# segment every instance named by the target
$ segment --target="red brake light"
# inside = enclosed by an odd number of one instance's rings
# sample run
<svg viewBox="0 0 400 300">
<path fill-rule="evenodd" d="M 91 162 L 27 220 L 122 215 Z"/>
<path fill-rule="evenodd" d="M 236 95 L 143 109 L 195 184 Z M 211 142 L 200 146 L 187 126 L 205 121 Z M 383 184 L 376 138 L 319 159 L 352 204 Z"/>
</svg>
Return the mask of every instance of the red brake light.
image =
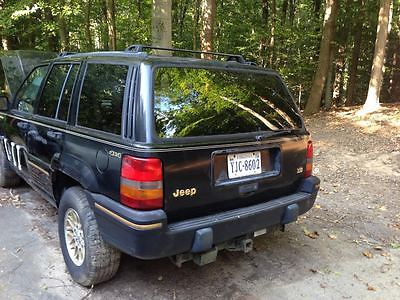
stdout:
<svg viewBox="0 0 400 300">
<path fill-rule="evenodd" d="M 306 169 L 304 175 L 304 177 L 308 177 L 312 175 L 313 159 L 313 144 L 311 140 L 309 140 L 307 144 L 306 161 Z"/>
<path fill-rule="evenodd" d="M 163 204 L 163 183 L 162 179 L 163 175 L 162 170 L 162 163 L 160 159 L 154 158 L 141 158 L 125 155 L 122 159 L 120 193 L 120 199 L 123 204 L 136 209 L 144 210 L 148 210 L 162 208 Z"/>
<path fill-rule="evenodd" d="M 122 163 L 121 176 L 124 178 L 137 181 L 157 181 L 162 180 L 162 164 L 160 159 L 154 158 L 140 158 L 129 156 L 123 156 Z"/>
</svg>

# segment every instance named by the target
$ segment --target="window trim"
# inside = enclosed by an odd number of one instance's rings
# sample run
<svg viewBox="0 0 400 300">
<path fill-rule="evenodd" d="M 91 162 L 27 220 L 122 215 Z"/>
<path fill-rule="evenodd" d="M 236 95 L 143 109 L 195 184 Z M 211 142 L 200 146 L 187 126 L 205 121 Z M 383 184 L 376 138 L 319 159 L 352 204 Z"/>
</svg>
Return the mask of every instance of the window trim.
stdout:
<svg viewBox="0 0 400 300">
<path fill-rule="evenodd" d="M 58 120 L 61 120 L 59 117 L 58 117 L 61 104 L 61 102 L 63 99 L 63 97 L 66 85 L 70 77 L 71 72 L 74 66 L 74 64 L 70 64 L 69 67 L 69 69 L 64 80 L 60 93 L 57 105 L 55 116 L 54 118 Z M 66 120 L 62 120 L 63 121 L 68 121 L 69 107 L 72 96 L 74 86 L 76 78 L 75 76 L 75 78 L 72 87 L 72 92 L 69 98 L 69 100 L 67 114 Z M 79 68 L 78 66 L 78 70 L 79 72 Z"/>
<path fill-rule="evenodd" d="M 125 136 L 125 131 L 126 127 L 124 115 L 126 115 L 128 106 L 126 101 L 131 101 L 131 94 L 130 92 L 132 84 L 132 74 L 135 69 L 135 65 L 131 63 L 116 62 L 108 61 L 94 60 L 86 61 L 82 69 L 82 74 L 80 80 L 76 101 L 76 106 L 74 112 L 75 116 L 71 123 L 71 126 L 74 127 L 80 131 L 86 132 L 86 134 L 92 132 L 96 135 L 100 135 L 104 134 L 113 137 L 118 137 L 120 138 Z M 89 64 L 106 65 L 125 66 L 128 68 L 126 77 L 125 86 L 122 102 L 121 119 L 121 124 L 120 133 L 118 134 L 97 129 L 79 125 L 78 120 L 81 95 L 86 76 L 87 70 Z"/>
<path fill-rule="evenodd" d="M 38 100 L 40 97 L 44 82 L 46 81 L 49 70 L 51 63 L 47 64 L 40 64 L 34 67 L 24 79 L 22 83 L 21 83 L 14 96 L 12 101 L 11 110 L 27 115 L 31 116 L 35 114 L 35 108 L 34 106 L 33 112 L 29 112 L 23 111 L 18 109 L 17 104 L 18 100 L 17 96 L 21 89 L 33 72 L 39 68 L 43 67 L 47 67 L 47 70 L 45 75 L 40 85 L 39 89 L 38 94 L 35 100 Z M 37 105 L 35 102 L 35 106 Z"/>
<path fill-rule="evenodd" d="M 68 108 L 67 120 L 61 120 L 57 118 L 58 110 L 60 104 L 61 96 L 64 92 L 65 86 L 66 83 L 73 65 L 78 65 L 79 67 L 80 63 L 78 62 L 67 62 L 61 61 L 63 62 L 56 62 L 52 63 L 49 67 L 50 67 L 45 77 L 45 81 L 42 85 L 40 90 L 40 94 L 38 98 L 39 101 L 37 102 L 35 107 L 34 110 L 33 115 L 40 117 L 42 117 L 48 119 L 57 120 L 61 122 L 68 123 L 68 118 L 69 110 Z M 58 65 L 69 65 L 69 69 L 63 83 L 62 88 L 58 97 L 56 113 L 57 114 L 53 117 L 45 116 L 38 113 L 38 109 L 40 105 L 40 100 L 42 99 L 44 90 L 45 87 L 49 77 L 55 66 L 57 66 Z M 70 103 L 71 103 L 72 95 L 71 93 Z M 75 77 L 74 83 L 75 84 L 76 79 Z M 79 72 L 79 68 L 78 66 L 78 70 Z M 74 84 L 73 86 L 74 89 Z"/>
</svg>

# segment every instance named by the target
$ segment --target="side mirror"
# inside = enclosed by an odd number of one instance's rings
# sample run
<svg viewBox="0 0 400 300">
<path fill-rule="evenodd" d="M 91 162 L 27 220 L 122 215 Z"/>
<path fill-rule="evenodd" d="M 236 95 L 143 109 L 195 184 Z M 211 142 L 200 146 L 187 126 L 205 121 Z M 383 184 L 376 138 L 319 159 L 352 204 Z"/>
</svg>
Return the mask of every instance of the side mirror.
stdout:
<svg viewBox="0 0 400 300">
<path fill-rule="evenodd" d="M 1 95 L 0 98 L 0 111 L 7 111 L 9 106 L 9 104 L 8 97 L 3 95 Z"/>
</svg>

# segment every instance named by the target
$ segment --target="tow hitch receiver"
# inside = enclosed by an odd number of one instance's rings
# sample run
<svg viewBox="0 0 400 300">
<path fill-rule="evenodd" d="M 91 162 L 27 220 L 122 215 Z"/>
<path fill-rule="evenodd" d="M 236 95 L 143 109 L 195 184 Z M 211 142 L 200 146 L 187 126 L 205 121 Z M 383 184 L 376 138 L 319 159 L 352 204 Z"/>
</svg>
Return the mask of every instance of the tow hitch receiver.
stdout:
<svg viewBox="0 0 400 300">
<path fill-rule="evenodd" d="M 245 253 L 250 252 L 253 248 L 253 240 L 248 236 L 244 236 L 246 237 L 237 238 L 227 242 L 218 245 L 205 252 L 199 253 L 195 253 L 189 252 L 180 254 L 170 257 L 171 260 L 176 266 L 181 267 L 183 263 L 193 260 L 194 263 L 200 266 L 202 266 L 216 261 L 218 253 L 218 251 L 222 250 L 235 251 L 241 251 Z"/>
<path fill-rule="evenodd" d="M 226 250 L 231 251 L 242 251 L 245 253 L 247 253 L 253 250 L 253 240 L 249 238 L 242 238 L 240 239 L 236 239 L 229 242 L 227 244 L 225 248 Z"/>
</svg>

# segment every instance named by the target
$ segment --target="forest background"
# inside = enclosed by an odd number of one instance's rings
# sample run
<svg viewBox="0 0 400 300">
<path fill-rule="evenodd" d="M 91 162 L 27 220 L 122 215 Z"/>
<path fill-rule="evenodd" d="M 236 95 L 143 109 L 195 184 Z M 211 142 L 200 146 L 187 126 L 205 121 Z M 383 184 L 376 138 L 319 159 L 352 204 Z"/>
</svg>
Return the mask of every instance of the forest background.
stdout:
<svg viewBox="0 0 400 300">
<path fill-rule="evenodd" d="M 0 0 L 0 30 L 1 46 L 3 50 L 28 49 L 51 51 L 78 51 L 121 50 L 132 44 L 149 44 L 188 49 L 242 54 L 246 59 L 262 66 L 279 71 L 286 81 L 296 100 L 306 114 L 313 114 L 321 109 L 362 104 L 367 112 L 379 108 L 379 102 L 398 102 L 400 97 L 400 0 L 196 0 Z"/>
</svg>

